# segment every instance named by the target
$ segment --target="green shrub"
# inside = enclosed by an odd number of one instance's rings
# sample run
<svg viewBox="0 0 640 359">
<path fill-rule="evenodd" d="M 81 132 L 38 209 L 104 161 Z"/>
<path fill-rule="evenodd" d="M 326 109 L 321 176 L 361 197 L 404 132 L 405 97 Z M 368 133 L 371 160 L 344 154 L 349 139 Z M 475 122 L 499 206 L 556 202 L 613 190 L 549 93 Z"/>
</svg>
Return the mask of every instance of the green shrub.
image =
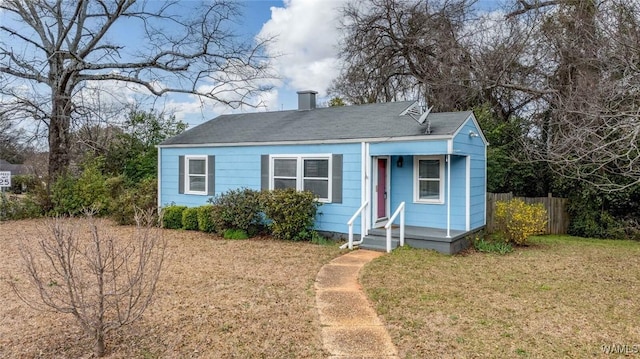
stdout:
<svg viewBox="0 0 640 359">
<path fill-rule="evenodd" d="M 76 183 L 75 190 L 81 204 L 81 211 L 87 208 L 95 209 L 99 215 L 106 214 L 109 204 L 109 198 L 105 184 L 106 180 L 100 169 L 102 160 L 103 159 L 99 158 L 86 164 L 84 169 Z"/>
<path fill-rule="evenodd" d="M 319 203 L 315 199 L 315 195 L 310 191 L 299 192 L 294 189 L 281 189 L 263 193 L 262 199 L 264 212 L 266 216 L 271 222 L 269 226 L 272 234 L 275 238 L 287 240 L 310 240 L 313 232 L 313 228 L 315 217 Z"/>
<path fill-rule="evenodd" d="M 37 177 L 30 175 L 17 175 L 12 177 L 11 190 L 14 194 L 20 194 L 24 192 L 28 192 L 34 189 L 37 183 Z"/>
<path fill-rule="evenodd" d="M 77 179 L 68 173 L 59 176 L 55 182 L 51 186 L 50 198 L 52 207 L 53 214 L 58 215 L 76 215 L 82 212 L 83 202 L 76 190 Z"/>
<path fill-rule="evenodd" d="M 36 218 L 42 216 L 42 211 L 41 207 L 33 197 L 29 196 L 20 198 L 20 197 L 13 195 L 7 195 L 3 192 L 0 192 L 0 221 L 7 220 L 17 220 L 31 218 Z"/>
<path fill-rule="evenodd" d="M 248 233 L 252 233 L 262 222 L 260 196 L 260 192 L 250 189 L 245 188 L 241 189 L 231 190 L 213 198 L 209 201 L 215 206 L 213 218 L 215 229 L 221 234 L 228 229 L 241 229 Z"/>
<path fill-rule="evenodd" d="M 633 240 L 640 241 L 640 219 L 631 217 L 625 219 L 621 221 L 622 223 L 622 228 L 624 228 L 625 236 L 624 238 L 627 238 Z M 611 238 L 616 238 L 615 236 Z"/>
<path fill-rule="evenodd" d="M 58 177 L 51 187 L 51 199 L 54 214 L 59 215 L 79 215 L 86 209 L 90 208 L 96 211 L 97 214 L 102 215 L 106 213 L 109 205 L 109 197 L 107 189 L 105 185 L 106 180 L 100 171 L 101 159 L 99 158 L 85 164 L 84 169 L 77 179 L 68 172 Z"/>
<path fill-rule="evenodd" d="M 488 240 L 482 237 L 480 237 L 473 240 L 473 245 L 476 250 L 480 252 L 491 253 L 495 253 L 503 255 L 509 253 L 513 251 L 512 245 L 504 241 L 498 240 Z"/>
<path fill-rule="evenodd" d="M 173 205 L 163 208 L 162 213 L 162 222 L 163 228 L 172 229 L 182 229 L 182 217 L 183 211 L 188 207 L 184 206 Z"/>
<path fill-rule="evenodd" d="M 198 230 L 198 211 L 196 207 L 190 207 L 185 209 L 182 213 L 182 228 L 186 230 Z"/>
<path fill-rule="evenodd" d="M 245 231 L 241 229 L 228 229 L 224 231 L 223 236 L 226 239 L 240 240 L 249 238 L 249 236 L 246 231 Z"/>
<path fill-rule="evenodd" d="M 120 225 L 128 225 L 135 224 L 134 217 L 136 209 L 157 212 L 157 181 L 153 178 L 147 178 L 140 181 L 133 187 L 127 188 L 125 180 L 123 176 L 120 176 L 107 179 L 105 186 L 110 197 L 109 216 Z"/>
<path fill-rule="evenodd" d="M 214 205 L 206 205 L 204 206 L 197 207 L 197 214 L 198 228 L 200 231 L 210 233 L 215 231 L 215 226 L 213 217 L 214 213 Z"/>
<path fill-rule="evenodd" d="M 324 246 L 330 246 L 335 244 L 335 242 L 319 234 L 317 231 L 313 230 L 310 236 L 311 240 L 310 238 L 311 243 Z"/>
<path fill-rule="evenodd" d="M 111 199 L 115 199 L 122 195 L 125 192 L 127 188 L 124 176 L 120 175 L 121 176 L 112 177 L 105 179 L 105 190 Z"/>
<path fill-rule="evenodd" d="M 580 210 L 572 210 L 571 219 L 568 230 L 568 234 L 581 237 L 591 238 L 631 239 L 627 230 L 630 229 L 624 220 L 617 219 L 609 213 L 600 209 L 587 206 Z"/>
<path fill-rule="evenodd" d="M 527 204 L 520 199 L 513 199 L 509 201 L 500 201 L 496 202 L 495 219 L 497 229 L 500 234 L 503 235 L 507 243 L 512 243 L 517 245 L 521 245 L 525 244 L 528 237 L 535 234 L 545 233 L 547 221 L 547 212 L 542 203 L 532 204 Z"/>
</svg>

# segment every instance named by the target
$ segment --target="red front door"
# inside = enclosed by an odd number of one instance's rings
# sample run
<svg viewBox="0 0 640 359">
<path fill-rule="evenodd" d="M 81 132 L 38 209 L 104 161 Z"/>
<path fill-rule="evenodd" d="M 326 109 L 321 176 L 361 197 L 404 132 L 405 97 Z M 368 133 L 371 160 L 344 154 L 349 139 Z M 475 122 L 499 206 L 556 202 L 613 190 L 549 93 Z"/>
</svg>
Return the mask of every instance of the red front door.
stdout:
<svg viewBox="0 0 640 359">
<path fill-rule="evenodd" d="M 387 195 L 386 191 L 387 185 L 387 158 L 379 158 L 377 161 L 377 219 L 387 218 L 386 205 L 386 201 Z"/>
</svg>

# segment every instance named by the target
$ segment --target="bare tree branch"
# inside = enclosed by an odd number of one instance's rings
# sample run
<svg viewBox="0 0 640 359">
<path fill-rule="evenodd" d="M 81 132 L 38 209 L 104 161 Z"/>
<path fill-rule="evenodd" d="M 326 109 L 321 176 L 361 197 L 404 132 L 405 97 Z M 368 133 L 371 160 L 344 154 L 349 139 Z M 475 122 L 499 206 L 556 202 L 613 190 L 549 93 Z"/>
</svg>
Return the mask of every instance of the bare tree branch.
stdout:
<svg viewBox="0 0 640 359">
<path fill-rule="evenodd" d="M 34 86 L 34 97 L 49 96 L 49 103 L 38 107 L 37 111 L 16 107 L 12 112 L 41 112 L 49 115 L 35 119 L 48 121 L 50 157 L 49 173 L 52 178 L 66 169 L 70 160 L 66 150 L 69 146 L 69 132 L 73 117 L 77 117 L 78 89 L 93 81 L 136 85 L 156 96 L 172 93 L 192 94 L 202 98 L 232 106 L 256 105 L 248 99 L 269 88 L 269 82 L 272 78 L 268 59 L 263 54 L 264 43 L 245 43 L 232 33 L 231 21 L 240 14 L 237 3 L 226 0 L 191 2 L 192 11 L 187 13 L 179 1 L 152 2 L 129 0 L 106 1 L 100 0 L 80 0 L 74 3 L 51 0 L 5 0 L 0 3 L 8 21 L 0 26 L 0 52 L 0 83 L 6 83 L 19 88 L 30 82 L 40 83 L 40 87 Z M 3 106 L 22 106 L 25 101 L 10 101 L 12 90 L 4 89 Z M 132 38 L 126 39 L 114 37 L 124 25 L 131 30 Z M 33 106 L 41 101 L 29 101 Z"/>
<path fill-rule="evenodd" d="M 558 5 L 562 1 L 556 0 L 543 1 L 537 0 L 533 0 L 533 2 L 529 2 L 524 0 L 517 0 L 517 4 L 521 6 L 519 9 L 511 12 L 506 15 L 506 19 L 521 15 L 533 10 L 537 10 L 541 9 L 545 7 Z"/>
<path fill-rule="evenodd" d="M 19 281 L 12 281 L 11 286 L 20 299 L 33 308 L 72 315 L 86 334 L 94 340 L 94 354 L 98 357 L 105 355 L 105 340 L 108 333 L 138 320 L 152 302 L 164 258 L 166 243 L 156 218 L 151 211 L 143 212 L 137 211 L 136 216 L 136 228 L 131 239 L 115 238 L 109 235 L 104 223 L 88 212 L 85 219 L 54 218 L 47 220 L 41 239 L 23 238 L 19 248 L 23 261 L 28 288 Z"/>
</svg>

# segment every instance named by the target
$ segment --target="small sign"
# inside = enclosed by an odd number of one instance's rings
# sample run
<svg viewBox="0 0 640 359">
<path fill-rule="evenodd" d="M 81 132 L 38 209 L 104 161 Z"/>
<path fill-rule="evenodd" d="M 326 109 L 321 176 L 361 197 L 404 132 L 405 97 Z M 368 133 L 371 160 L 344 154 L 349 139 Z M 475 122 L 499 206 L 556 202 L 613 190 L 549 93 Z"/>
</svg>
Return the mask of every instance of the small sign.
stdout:
<svg viewBox="0 0 640 359">
<path fill-rule="evenodd" d="M 0 171 L 0 187 L 11 187 L 11 172 L 9 171 Z"/>
</svg>

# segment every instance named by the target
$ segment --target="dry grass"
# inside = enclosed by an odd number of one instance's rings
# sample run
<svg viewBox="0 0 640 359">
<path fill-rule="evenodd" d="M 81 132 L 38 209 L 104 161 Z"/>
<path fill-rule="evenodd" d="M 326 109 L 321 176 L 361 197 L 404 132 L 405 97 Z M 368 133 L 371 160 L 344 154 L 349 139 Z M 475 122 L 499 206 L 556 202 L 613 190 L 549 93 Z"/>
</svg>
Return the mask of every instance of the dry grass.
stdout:
<svg viewBox="0 0 640 359">
<path fill-rule="evenodd" d="M 629 351 L 640 350 L 640 302 L 637 298 L 640 290 L 640 242 L 588 240 L 566 237 L 541 237 L 534 239 L 533 245 L 505 256 L 472 253 L 456 256 L 445 256 L 430 251 L 402 249 L 380 258 L 365 267 L 361 281 L 388 329 L 403 358 L 504 358 L 511 357 L 558 358 L 615 357 L 603 353 L 602 346 L 612 344 L 627 345 Z"/>
<path fill-rule="evenodd" d="M 165 358 L 169 357 L 218 358 L 324 358 L 318 316 L 314 304 L 313 282 L 320 267 L 340 253 L 338 247 L 276 241 L 267 239 L 240 241 L 223 240 L 203 233 L 166 230 L 164 234 L 168 240 L 167 258 L 156 294 L 156 301 L 147 311 L 142 320 L 110 336 L 107 341 L 108 358 Z M 10 277 L 19 276 L 20 261 L 16 247 L 19 236 L 37 237 L 36 225 L 42 220 L 0 222 L 0 358 L 39 357 L 73 358 L 90 356 L 92 345 L 68 315 L 34 311 L 18 300 L 7 283 Z M 129 238 L 132 228 L 113 226 L 110 230 L 125 239 Z"/>
</svg>

